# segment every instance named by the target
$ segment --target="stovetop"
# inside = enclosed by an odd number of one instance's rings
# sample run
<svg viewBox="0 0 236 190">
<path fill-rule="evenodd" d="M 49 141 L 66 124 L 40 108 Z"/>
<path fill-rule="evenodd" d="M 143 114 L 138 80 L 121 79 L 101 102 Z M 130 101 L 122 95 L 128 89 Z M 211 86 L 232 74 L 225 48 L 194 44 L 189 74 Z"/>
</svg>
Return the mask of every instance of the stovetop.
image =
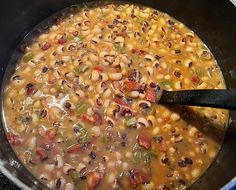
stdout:
<svg viewBox="0 0 236 190">
<path fill-rule="evenodd" d="M 0 189 L 7 190 L 21 190 L 19 188 L 14 185 L 11 181 L 0 172 Z"/>
</svg>

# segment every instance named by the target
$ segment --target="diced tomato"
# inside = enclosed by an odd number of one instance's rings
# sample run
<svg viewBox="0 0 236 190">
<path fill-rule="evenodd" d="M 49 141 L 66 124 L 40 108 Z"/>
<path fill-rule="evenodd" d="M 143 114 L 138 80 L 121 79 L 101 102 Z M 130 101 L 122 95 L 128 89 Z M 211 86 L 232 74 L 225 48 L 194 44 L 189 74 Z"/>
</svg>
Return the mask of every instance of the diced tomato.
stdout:
<svg viewBox="0 0 236 190">
<path fill-rule="evenodd" d="M 96 70 L 99 72 L 103 72 L 104 71 L 104 67 L 99 65 L 95 67 L 95 71 Z"/>
<path fill-rule="evenodd" d="M 132 188 L 134 189 L 138 187 L 138 185 L 145 183 L 145 179 L 143 175 L 141 175 L 141 173 L 136 170 L 129 170 L 128 173 L 128 180 Z"/>
<path fill-rule="evenodd" d="M 128 81 L 130 82 L 125 82 L 123 88 L 125 89 L 123 90 L 130 91 L 139 90 L 141 86 L 140 85 L 139 83 L 132 81 Z"/>
<path fill-rule="evenodd" d="M 95 112 L 93 116 L 95 124 L 98 125 L 102 125 L 103 121 L 103 119 L 99 113 L 97 112 Z"/>
<path fill-rule="evenodd" d="M 82 148 L 80 144 L 76 144 L 69 146 L 67 149 L 68 153 L 73 153 L 81 150 Z"/>
<path fill-rule="evenodd" d="M 52 140 L 56 137 L 57 133 L 57 130 L 54 128 L 50 129 L 48 129 L 45 134 L 47 138 L 47 139 Z"/>
<path fill-rule="evenodd" d="M 144 133 L 140 133 L 138 136 L 137 141 L 138 139 L 138 144 L 146 149 L 149 149 L 151 146 L 151 137 L 150 139 L 148 135 Z"/>
<path fill-rule="evenodd" d="M 146 91 L 146 99 L 151 102 L 154 103 L 155 103 L 157 98 L 156 95 L 155 91 L 151 88 L 147 88 Z"/>
<path fill-rule="evenodd" d="M 29 96 L 34 94 L 38 91 L 37 90 L 33 84 L 30 83 L 26 85 L 26 94 Z"/>
<path fill-rule="evenodd" d="M 95 120 L 93 116 L 90 116 L 86 114 L 81 114 L 80 117 L 83 121 L 87 121 L 93 123 L 95 123 Z"/>
<path fill-rule="evenodd" d="M 87 184 L 88 190 L 92 190 L 96 189 L 99 184 L 101 180 L 101 177 L 99 173 L 97 172 L 90 172 L 87 176 Z"/>
<path fill-rule="evenodd" d="M 44 51 L 48 50 L 51 46 L 52 45 L 48 42 L 44 43 L 44 44 L 41 49 Z"/>
<path fill-rule="evenodd" d="M 46 150 L 49 150 L 52 146 L 52 141 L 47 139 L 43 139 L 41 144 L 40 147 Z"/>
<path fill-rule="evenodd" d="M 39 147 L 37 149 L 36 147 L 36 152 L 39 156 L 41 161 L 43 161 L 47 159 L 48 157 L 47 151 L 43 148 Z"/>
<path fill-rule="evenodd" d="M 148 52 L 143 50 L 137 49 L 132 49 L 132 53 L 137 54 L 141 56 L 148 54 Z"/>
<path fill-rule="evenodd" d="M 109 142 L 112 142 L 113 138 L 113 134 L 110 130 L 108 133 L 107 131 L 107 135 Z"/>
<path fill-rule="evenodd" d="M 65 36 L 63 36 L 58 40 L 58 44 L 63 44 L 67 42 L 67 40 Z"/>
<path fill-rule="evenodd" d="M 123 106 L 130 107 L 130 105 L 126 102 L 124 102 L 126 101 L 120 98 L 114 98 L 113 101 L 118 104 Z"/>
<path fill-rule="evenodd" d="M 195 84 L 197 84 L 197 85 L 201 83 L 201 79 L 196 75 L 192 77 L 191 81 Z"/>
<path fill-rule="evenodd" d="M 7 132 L 7 138 L 10 144 L 15 145 L 17 145 L 21 144 L 22 141 L 20 137 L 19 136 L 9 132 L 8 134 Z"/>
</svg>

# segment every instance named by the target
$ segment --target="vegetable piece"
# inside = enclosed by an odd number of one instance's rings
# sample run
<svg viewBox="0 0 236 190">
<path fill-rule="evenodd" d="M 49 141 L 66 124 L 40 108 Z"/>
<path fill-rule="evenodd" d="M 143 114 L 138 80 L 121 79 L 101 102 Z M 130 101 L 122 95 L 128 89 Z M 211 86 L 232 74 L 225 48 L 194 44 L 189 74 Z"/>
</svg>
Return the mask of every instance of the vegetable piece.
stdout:
<svg viewBox="0 0 236 190">
<path fill-rule="evenodd" d="M 157 158 L 157 154 L 156 153 L 152 151 L 147 151 L 149 152 L 145 152 L 143 156 L 144 158 L 144 163 L 150 163 L 152 160 Z"/>
<path fill-rule="evenodd" d="M 122 106 L 130 107 L 130 106 L 124 99 L 120 98 L 114 98 L 113 101 L 118 104 Z"/>
<path fill-rule="evenodd" d="M 119 53 L 124 53 L 124 46 L 123 48 L 121 43 L 114 43 L 114 49 Z"/>
<path fill-rule="evenodd" d="M 22 58 L 25 63 L 33 59 L 34 55 L 30 52 L 29 52 L 22 57 L 24 58 Z"/>
<path fill-rule="evenodd" d="M 46 44 L 45 42 L 41 48 L 44 52 L 45 51 L 48 50 L 51 46 L 52 45 L 48 42 L 46 42 Z"/>
<path fill-rule="evenodd" d="M 154 90 L 155 89 L 149 88 L 147 88 L 146 91 L 146 99 L 151 102 L 154 103 L 156 102 L 157 96 L 156 98 L 156 94 Z"/>
<path fill-rule="evenodd" d="M 105 145 L 106 144 L 109 142 L 109 139 L 107 135 L 108 134 L 104 134 L 102 137 L 102 141 Z"/>
<path fill-rule="evenodd" d="M 101 177 L 99 173 L 97 172 L 90 172 L 87 176 L 87 184 L 88 190 L 94 190 L 99 184 L 101 180 Z"/>
<path fill-rule="evenodd" d="M 87 111 L 90 106 L 88 103 L 82 103 L 78 105 L 77 108 L 77 114 L 80 115 L 81 115 L 87 112 Z"/>
<path fill-rule="evenodd" d="M 93 115 L 94 121 L 96 126 L 97 125 L 102 125 L 103 121 L 103 119 L 101 115 L 97 112 L 96 111 Z"/>
<path fill-rule="evenodd" d="M 141 89 L 140 88 L 140 84 L 136 82 L 132 81 L 128 81 L 130 82 L 125 82 L 124 87 L 123 85 L 124 90 L 129 91 L 133 91 Z"/>
<path fill-rule="evenodd" d="M 74 132 L 75 130 L 78 135 L 78 142 L 83 145 L 89 143 L 89 142 L 91 139 L 90 135 L 88 131 L 85 127 L 85 124 L 81 122 L 79 123 L 74 127 Z"/>
<path fill-rule="evenodd" d="M 37 92 L 37 90 L 33 84 L 32 83 L 28 83 L 26 86 L 26 94 L 30 96 L 31 95 L 32 95 Z"/>
<path fill-rule="evenodd" d="M 172 86 L 172 82 L 168 80 L 164 80 L 166 81 L 162 81 L 161 84 L 160 82 L 161 86 L 167 87 L 168 86 Z"/>
<path fill-rule="evenodd" d="M 95 122 L 94 117 L 92 116 L 90 116 L 86 114 L 81 114 L 80 117 L 83 121 L 86 121 L 94 124 Z"/>
<path fill-rule="evenodd" d="M 90 68 L 86 65 L 82 64 L 78 66 L 74 69 L 74 72 L 77 74 L 83 73 L 89 69 Z"/>
<path fill-rule="evenodd" d="M 135 152 L 134 155 L 134 161 L 136 164 L 140 162 L 142 158 L 142 152 L 139 150 Z"/>
<path fill-rule="evenodd" d="M 58 92 L 64 93 L 65 92 L 65 88 L 64 90 L 63 85 L 56 85 L 55 87 Z"/>
<path fill-rule="evenodd" d="M 96 66 L 95 68 L 93 68 L 99 72 L 103 72 L 104 71 L 104 67 L 100 65 Z"/>
<path fill-rule="evenodd" d="M 80 178 L 81 176 L 79 172 L 75 170 L 70 170 L 69 173 L 70 178 L 71 178 L 76 185 L 80 182 Z"/>
<path fill-rule="evenodd" d="M 82 148 L 80 144 L 76 144 L 69 146 L 67 149 L 68 153 L 73 153 L 81 150 Z"/>
<path fill-rule="evenodd" d="M 138 187 L 138 185 L 142 184 L 146 181 L 145 180 L 144 176 L 140 174 L 137 170 L 129 170 L 128 173 L 128 180 L 132 188 L 134 188 L 134 189 Z"/>
<path fill-rule="evenodd" d="M 67 39 L 65 35 L 64 35 L 58 40 L 58 44 L 63 44 L 67 42 Z"/>
<path fill-rule="evenodd" d="M 137 49 L 132 49 L 132 53 L 135 54 L 140 55 L 138 56 L 142 56 L 148 54 L 148 52 L 143 50 Z"/>
<path fill-rule="evenodd" d="M 14 134 L 10 132 L 7 133 L 7 138 L 10 144 L 15 145 L 17 145 L 21 144 L 22 141 L 20 137 L 19 136 Z"/>
<path fill-rule="evenodd" d="M 129 118 L 125 118 L 124 121 L 125 126 L 130 127 L 132 127 L 136 125 L 137 123 L 137 121 L 135 117 L 127 117 Z"/>
<path fill-rule="evenodd" d="M 36 147 L 36 152 L 39 156 L 41 161 L 43 161 L 47 159 L 48 157 L 47 151 L 43 148 L 39 147 L 37 149 Z"/>
<path fill-rule="evenodd" d="M 200 78 L 196 75 L 194 76 L 193 76 L 191 80 L 194 84 L 198 85 L 202 82 Z"/>
<path fill-rule="evenodd" d="M 140 133 L 138 136 L 137 140 L 138 140 L 139 145 L 145 148 L 145 149 L 149 149 L 151 146 L 151 140 L 148 135 L 144 133 Z"/>
<path fill-rule="evenodd" d="M 53 140 L 56 136 L 57 134 L 57 130 L 54 128 L 50 129 L 48 129 L 45 134 L 47 139 L 49 140 Z"/>
</svg>

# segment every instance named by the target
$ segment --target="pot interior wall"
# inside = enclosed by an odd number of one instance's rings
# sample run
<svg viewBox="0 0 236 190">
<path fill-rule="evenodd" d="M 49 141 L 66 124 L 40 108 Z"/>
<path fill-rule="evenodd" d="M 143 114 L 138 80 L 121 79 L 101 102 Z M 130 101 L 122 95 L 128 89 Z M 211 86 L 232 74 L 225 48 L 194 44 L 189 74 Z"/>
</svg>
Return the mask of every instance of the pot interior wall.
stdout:
<svg viewBox="0 0 236 190">
<path fill-rule="evenodd" d="M 230 1 L 214 0 L 200 0 L 196 1 L 180 0 L 147 0 L 144 2 L 139 0 L 134 2 L 136 2 L 153 7 L 169 14 L 185 24 L 197 34 L 210 49 L 216 58 L 221 68 L 226 81 L 227 87 L 232 89 L 236 89 L 236 8 Z M 0 31 L 0 84 L 2 87 L 3 76 L 10 58 L 17 45 L 34 26 L 49 16 L 57 11 L 73 4 L 83 2 L 76 0 L 54 0 L 42 1 L 36 0 L 32 2 L 31 0 L 14 0 L 10 1 L 0 1 L 0 26 L 2 27 Z M 228 129 L 225 140 L 219 155 L 207 172 L 190 188 L 194 190 L 201 189 L 218 189 L 228 182 L 232 177 L 236 176 L 236 117 L 236 113 L 231 113 L 231 122 Z M 9 162 L 17 159 L 6 140 L 2 123 L 0 123 L 0 158 Z M 32 183 L 34 179 L 23 166 L 13 165 L 13 167 L 9 166 L 8 170 L 12 173 L 15 172 L 16 176 L 26 184 L 32 187 L 36 185 Z"/>
</svg>

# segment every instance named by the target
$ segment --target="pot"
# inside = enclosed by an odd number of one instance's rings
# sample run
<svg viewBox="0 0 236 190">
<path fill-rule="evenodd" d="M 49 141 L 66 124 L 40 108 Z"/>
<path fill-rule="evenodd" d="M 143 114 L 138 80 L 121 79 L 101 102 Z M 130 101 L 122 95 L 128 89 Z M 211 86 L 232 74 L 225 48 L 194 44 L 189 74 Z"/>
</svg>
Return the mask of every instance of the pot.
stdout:
<svg viewBox="0 0 236 190">
<path fill-rule="evenodd" d="M 144 1 L 138 0 L 134 2 L 155 8 L 168 14 L 182 22 L 197 34 L 213 53 L 223 73 L 226 83 L 228 89 L 236 89 L 236 7 L 228 0 L 223 1 L 221 0 L 200 0 L 196 1 L 180 0 L 157 0 L 155 1 L 149 0 Z M 5 76 L 7 76 L 6 71 L 7 66 L 9 67 L 11 56 L 19 43 L 25 36 L 36 25 L 49 16 L 66 7 L 79 3 L 83 3 L 83 0 L 55 0 L 41 1 L 37 0 L 33 1 L 29 0 L 14 0 L 10 1 L 0 1 L 0 24 L 1 28 L 0 33 L 0 85 L 2 90 Z M 189 188 L 190 190 L 207 189 L 212 190 L 219 189 L 232 179 L 236 174 L 236 113 L 230 112 L 230 121 L 223 145 L 216 159 L 202 177 Z M 46 189 L 46 187 L 34 178 L 26 168 L 19 161 L 7 140 L 3 125 L 3 118 L 0 121 L 0 170 L 21 189 L 28 189 L 32 188 L 39 189 Z M 14 61 L 14 57 L 10 62 Z"/>
</svg>

